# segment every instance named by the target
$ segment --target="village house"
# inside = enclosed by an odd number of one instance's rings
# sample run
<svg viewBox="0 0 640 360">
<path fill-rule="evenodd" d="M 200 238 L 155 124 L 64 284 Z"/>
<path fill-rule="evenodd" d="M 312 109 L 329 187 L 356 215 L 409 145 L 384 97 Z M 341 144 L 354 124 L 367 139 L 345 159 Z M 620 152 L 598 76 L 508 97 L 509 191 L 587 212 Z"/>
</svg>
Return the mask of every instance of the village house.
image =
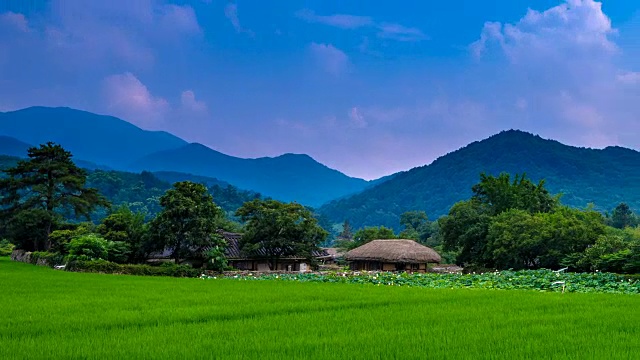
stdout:
<svg viewBox="0 0 640 360">
<path fill-rule="evenodd" d="M 302 272 L 311 270 L 311 265 L 306 258 L 296 256 L 288 256 L 279 258 L 276 269 L 271 269 L 270 266 L 269 258 L 264 250 L 260 250 L 251 256 L 242 253 L 239 244 L 242 234 L 227 232 L 220 232 L 227 243 L 225 254 L 228 261 L 229 265 L 238 270 L 263 271 L 268 271 L 272 270 L 279 271 L 298 271 Z M 313 256 L 318 264 L 323 264 L 333 258 L 324 248 L 313 252 Z"/>
<path fill-rule="evenodd" d="M 349 262 L 351 270 L 380 271 L 396 271 L 419 272 L 426 272 L 429 263 L 441 263 L 441 257 L 435 250 L 420 244 L 412 240 L 400 239 L 381 239 L 372 241 L 350 251 L 345 254 L 345 259 Z"/>
<path fill-rule="evenodd" d="M 271 269 L 270 264 L 270 258 L 262 248 L 256 254 L 244 254 L 240 248 L 240 240 L 243 234 L 223 231 L 217 231 L 225 240 L 227 244 L 225 251 L 225 256 L 230 266 L 238 270 L 261 271 L 297 271 L 302 272 L 312 270 L 312 266 L 306 258 L 298 256 L 285 256 L 279 258 L 275 269 Z M 325 249 L 320 249 L 312 252 L 315 262 L 319 265 L 332 262 L 333 258 Z M 160 253 L 152 254 L 149 262 L 170 261 L 171 259 L 172 249 L 165 249 Z M 209 250 L 208 246 L 198 250 L 201 255 L 194 259 L 185 259 L 180 263 L 189 264 L 198 267 L 202 266 L 203 255 Z"/>
</svg>

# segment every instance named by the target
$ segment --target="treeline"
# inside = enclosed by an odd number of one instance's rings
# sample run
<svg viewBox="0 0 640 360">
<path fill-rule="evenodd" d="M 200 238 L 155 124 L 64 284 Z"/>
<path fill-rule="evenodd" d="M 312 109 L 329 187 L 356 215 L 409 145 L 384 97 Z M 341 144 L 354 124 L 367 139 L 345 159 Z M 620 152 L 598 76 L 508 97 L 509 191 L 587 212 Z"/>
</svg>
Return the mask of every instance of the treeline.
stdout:
<svg viewBox="0 0 640 360">
<path fill-rule="evenodd" d="M 558 196 L 553 196 L 547 191 L 544 180 L 535 184 L 524 175 L 516 175 L 513 179 L 507 173 L 496 176 L 482 174 L 478 183 L 471 188 L 472 196 L 469 200 L 455 203 L 447 214 L 436 221 L 429 221 L 425 213 L 421 211 L 408 212 L 401 215 L 402 232 L 396 235 L 390 227 L 369 227 L 352 232 L 348 221 L 343 224 L 343 230 L 338 237 L 337 245 L 347 250 L 361 245 L 374 239 L 387 238 L 407 238 L 416 240 L 439 251 L 446 262 L 455 262 L 468 270 L 564 268 L 573 271 L 603 271 L 621 273 L 640 273 L 640 231 L 638 218 L 624 202 L 617 206 L 611 214 L 604 215 L 591 208 L 581 210 L 562 205 Z"/>
<path fill-rule="evenodd" d="M 114 207 L 125 206 L 136 212 L 144 213 L 147 220 L 156 216 L 160 210 L 159 199 L 176 181 L 165 181 L 155 174 L 147 171 L 138 173 L 110 170 L 85 170 L 87 175 L 86 182 L 87 187 L 97 189 Z M 256 199 L 266 199 L 261 194 L 253 191 L 240 189 L 233 185 L 217 181 L 217 183 L 202 181 L 207 186 L 207 190 L 216 200 L 216 204 L 222 208 L 229 217 L 234 218 L 234 212 L 246 202 Z M 0 170 L 11 168 L 17 164 L 20 158 L 0 155 Z M 104 208 L 98 208 L 91 214 L 91 218 L 94 222 L 98 222 L 108 215 L 108 210 Z M 183 174 L 183 177 L 189 178 L 191 176 Z M 174 177 L 181 177 L 179 173 Z M 201 181 L 192 181 L 200 184 Z"/>
<path fill-rule="evenodd" d="M 77 262 L 106 261 L 121 264 L 145 263 L 152 255 L 171 258 L 177 264 L 186 259 L 197 265 L 222 270 L 228 267 L 225 255 L 226 243 L 219 231 L 244 231 L 239 247 L 247 256 L 259 256 L 268 258 L 275 268 L 280 257 L 295 255 L 313 260 L 311 255 L 327 237 L 327 233 L 318 224 L 310 209 L 294 203 L 286 204 L 273 200 L 264 200 L 256 196 L 240 205 L 230 218 L 225 210 L 215 202 L 212 194 L 227 194 L 227 206 L 236 206 L 243 198 L 242 193 L 233 188 L 214 185 L 208 189 L 205 185 L 187 181 L 177 182 L 169 186 L 149 173 L 136 174 L 100 171 L 89 173 L 72 162 L 72 154 L 53 142 L 28 149 L 28 159 L 16 161 L 15 165 L 4 170 L 4 175 L 0 180 L 0 239 L 6 239 L 0 244 L 4 252 L 11 247 L 8 242 L 19 249 L 36 252 L 35 257 L 55 260 L 64 263 Z M 106 214 L 99 222 L 91 220 L 99 213 Z M 109 198 L 119 202 L 120 206 L 113 206 Z"/>
</svg>

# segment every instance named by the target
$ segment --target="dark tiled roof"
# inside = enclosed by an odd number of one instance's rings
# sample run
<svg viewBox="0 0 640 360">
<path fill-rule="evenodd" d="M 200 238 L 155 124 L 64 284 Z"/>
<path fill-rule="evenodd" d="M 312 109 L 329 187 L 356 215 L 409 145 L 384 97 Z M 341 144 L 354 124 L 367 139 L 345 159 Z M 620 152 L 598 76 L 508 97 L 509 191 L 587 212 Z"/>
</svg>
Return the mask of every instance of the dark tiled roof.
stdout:
<svg viewBox="0 0 640 360">
<path fill-rule="evenodd" d="M 268 256 L 265 249 L 259 249 L 255 257 L 251 256 L 245 256 L 240 249 L 239 243 L 242 236 L 242 234 L 237 233 L 225 232 L 223 231 L 218 233 L 220 233 L 228 244 L 227 248 L 225 252 L 225 256 L 229 259 L 251 259 L 257 257 L 263 258 Z M 312 255 L 317 258 L 323 258 L 330 257 L 330 254 L 325 249 L 320 249 L 313 251 Z M 284 257 L 284 258 L 295 259 L 300 258 L 295 256 Z"/>
<path fill-rule="evenodd" d="M 255 256 L 247 256 L 241 252 L 239 244 L 242 234 L 223 231 L 218 231 L 219 234 L 223 236 L 228 245 L 225 251 L 225 255 L 228 259 L 241 260 L 245 259 L 249 260 L 257 258 L 263 258 L 267 257 L 266 251 L 260 248 Z M 167 248 L 162 251 L 164 252 L 151 254 L 151 258 L 170 258 L 174 249 Z M 316 258 L 330 258 L 331 256 L 325 249 L 321 249 L 313 251 L 312 255 Z M 282 258 L 289 259 L 302 259 L 301 257 L 291 256 Z M 207 252 L 211 247 L 204 247 L 201 252 L 203 254 Z"/>
</svg>

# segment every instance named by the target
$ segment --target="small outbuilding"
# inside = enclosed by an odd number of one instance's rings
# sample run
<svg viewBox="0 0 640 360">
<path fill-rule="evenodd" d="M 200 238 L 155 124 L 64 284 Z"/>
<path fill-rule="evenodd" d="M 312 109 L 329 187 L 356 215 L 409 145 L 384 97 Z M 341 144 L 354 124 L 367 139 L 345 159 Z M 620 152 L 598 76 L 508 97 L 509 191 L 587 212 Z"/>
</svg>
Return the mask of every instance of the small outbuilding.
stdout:
<svg viewBox="0 0 640 360">
<path fill-rule="evenodd" d="M 380 271 L 393 271 L 426 272 L 429 263 L 441 263 L 441 257 L 435 250 L 420 244 L 412 240 L 400 239 L 383 239 L 372 241 L 350 251 L 345 254 L 345 258 L 350 264 L 351 270 Z"/>
</svg>

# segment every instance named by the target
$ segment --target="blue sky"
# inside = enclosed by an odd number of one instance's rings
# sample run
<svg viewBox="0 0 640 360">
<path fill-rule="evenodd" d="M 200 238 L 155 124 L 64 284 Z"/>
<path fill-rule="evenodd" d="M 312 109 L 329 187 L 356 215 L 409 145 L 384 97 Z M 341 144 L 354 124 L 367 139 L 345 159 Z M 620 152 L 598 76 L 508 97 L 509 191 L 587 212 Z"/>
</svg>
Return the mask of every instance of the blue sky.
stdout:
<svg viewBox="0 0 640 360">
<path fill-rule="evenodd" d="M 204 0 L 182 1 L 138 0 L 127 1 L 7 0 L 0 2 L 0 112 L 34 105 L 67 106 L 120 117 L 146 129 L 169 131 L 189 141 L 198 142 L 225 153 L 243 157 L 273 156 L 288 152 L 308 154 L 331 167 L 351 175 L 370 179 L 428 163 L 441 155 L 505 129 L 518 128 L 573 145 L 593 147 L 619 145 L 640 149 L 640 5 L 637 1 L 547 0 L 491 0 L 375 2 L 371 1 L 236 1 Z"/>
</svg>

